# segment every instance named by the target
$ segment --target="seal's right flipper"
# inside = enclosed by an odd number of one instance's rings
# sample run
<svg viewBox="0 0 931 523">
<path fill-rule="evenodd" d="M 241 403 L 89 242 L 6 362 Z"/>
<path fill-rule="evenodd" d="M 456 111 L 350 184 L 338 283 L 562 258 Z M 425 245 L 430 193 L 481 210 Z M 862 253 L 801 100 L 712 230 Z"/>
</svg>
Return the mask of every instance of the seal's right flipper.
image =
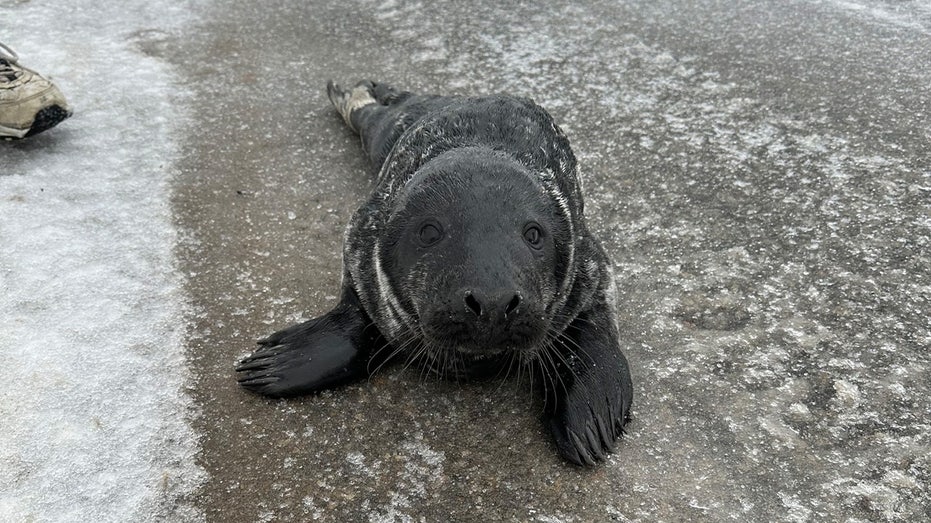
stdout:
<svg viewBox="0 0 931 523">
<path fill-rule="evenodd" d="M 259 342 L 260 346 L 254 353 L 237 363 L 238 383 L 253 392 L 273 397 L 295 396 L 322 390 L 366 377 L 369 357 L 379 334 L 363 311 L 353 290 L 347 287 L 338 306 L 325 315 L 279 331 Z"/>
</svg>

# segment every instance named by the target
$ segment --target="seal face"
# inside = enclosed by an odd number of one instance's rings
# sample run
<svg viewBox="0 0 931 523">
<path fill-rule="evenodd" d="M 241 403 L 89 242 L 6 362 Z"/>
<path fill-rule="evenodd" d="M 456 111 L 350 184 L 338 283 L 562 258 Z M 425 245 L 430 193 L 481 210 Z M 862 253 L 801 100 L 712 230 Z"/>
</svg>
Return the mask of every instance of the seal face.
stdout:
<svg viewBox="0 0 931 523">
<path fill-rule="evenodd" d="M 362 145 L 378 172 L 373 193 L 351 218 L 344 245 L 344 275 L 339 305 L 326 315 L 283 330 L 260 342 L 259 350 L 237 364 L 240 385 L 269 397 L 306 394 L 365 377 L 398 356 L 418 361 L 436 374 L 457 379 L 497 374 L 515 365 L 528 366 L 546 382 L 546 420 L 561 455 L 576 464 L 594 464 L 613 448 L 627 418 L 632 394 L 628 364 L 620 350 L 614 308 L 614 280 L 603 250 L 586 229 L 576 161 L 566 138 L 544 110 L 529 100 L 505 96 L 470 98 L 415 95 L 364 81 L 349 92 L 329 84 L 329 96 L 349 126 L 360 134 Z"/>
<path fill-rule="evenodd" d="M 556 261 L 570 242 L 569 232 L 552 213 L 551 201 L 532 173 L 505 154 L 481 147 L 466 147 L 449 150 L 423 166 L 398 195 L 371 253 L 376 258 L 378 293 L 364 293 L 373 304 L 384 302 L 387 310 L 396 312 L 381 319 L 384 334 L 394 342 L 414 335 L 427 359 L 446 363 L 443 368 L 433 368 L 441 374 L 460 375 L 469 373 L 469 361 L 534 349 L 543 341 L 552 317 L 560 280 L 565 278 L 565 270 L 558 274 Z M 350 248 L 349 259 L 369 255 L 369 249 Z M 362 268 L 355 280 L 367 278 Z"/>
</svg>

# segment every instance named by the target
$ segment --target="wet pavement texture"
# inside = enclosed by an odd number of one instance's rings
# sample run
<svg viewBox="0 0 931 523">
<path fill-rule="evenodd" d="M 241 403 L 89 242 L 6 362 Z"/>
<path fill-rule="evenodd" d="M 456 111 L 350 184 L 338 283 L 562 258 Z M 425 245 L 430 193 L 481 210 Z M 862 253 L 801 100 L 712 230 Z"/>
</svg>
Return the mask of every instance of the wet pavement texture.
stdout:
<svg viewBox="0 0 931 523">
<path fill-rule="evenodd" d="M 921 2 L 572 2 L 387 2 L 221 2 L 197 5 L 202 24 L 186 35 L 140 35 L 141 49 L 176 64 L 193 94 L 192 122 L 172 201 L 182 240 L 177 252 L 192 301 L 189 357 L 196 380 L 190 391 L 200 408 L 201 460 L 211 479 L 194 495 L 210 521 L 750 521 L 914 521 L 931 518 L 931 337 L 928 317 L 931 310 L 931 9 Z M 415 368 L 391 367 L 367 381 L 308 398 L 269 401 L 238 389 L 231 366 L 264 335 L 335 306 L 341 274 L 341 243 L 348 217 L 367 195 L 372 183 L 356 136 L 344 126 L 324 95 L 328 78 L 347 84 L 368 78 L 422 93 L 469 94 L 511 93 L 531 97 L 550 111 L 569 136 L 582 168 L 589 226 L 604 242 L 619 282 L 622 341 L 635 381 L 634 413 L 627 434 L 606 464 L 585 470 L 562 462 L 538 419 L 542 407 L 522 382 L 460 384 L 436 381 Z"/>
</svg>

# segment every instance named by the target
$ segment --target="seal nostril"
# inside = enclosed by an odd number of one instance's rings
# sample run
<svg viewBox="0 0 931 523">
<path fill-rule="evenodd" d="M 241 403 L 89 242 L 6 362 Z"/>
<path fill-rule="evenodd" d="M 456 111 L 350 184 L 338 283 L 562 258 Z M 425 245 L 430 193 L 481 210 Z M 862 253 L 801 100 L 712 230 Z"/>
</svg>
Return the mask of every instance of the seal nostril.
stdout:
<svg viewBox="0 0 931 523">
<path fill-rule="evenodd" d="M 482 312 L 482 308 L 480 303 L 476 300 L 471 292 L 466 292 L 465 302 L 468 308 L 474 312 L 476 316 L 481 316 Z"/>
<path fill-rule="evenodd" d="M 521 298 L 519 294 L 515 294 L 514 296 L 508 304 L 505 310 L 505 316 L 509 315 L 515 311 L 521 302 Z"/>
</svg>

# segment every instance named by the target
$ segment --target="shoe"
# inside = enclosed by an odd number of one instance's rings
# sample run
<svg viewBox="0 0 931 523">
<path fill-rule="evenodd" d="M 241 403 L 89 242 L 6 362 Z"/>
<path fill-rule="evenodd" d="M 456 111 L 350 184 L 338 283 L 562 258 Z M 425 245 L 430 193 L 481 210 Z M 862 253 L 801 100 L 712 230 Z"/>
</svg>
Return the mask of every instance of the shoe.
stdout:
<svg viewBox="0 0 931 523">
<path fill-rule="evenodd" d="M 39 133 L 55 126 L 71 115 L 72 111 L 61 92 L 53 83 L 36 72 L 18 65 L 18 55 L 0 42 L 0 139 L 19 139 Z"/>
</svg>

